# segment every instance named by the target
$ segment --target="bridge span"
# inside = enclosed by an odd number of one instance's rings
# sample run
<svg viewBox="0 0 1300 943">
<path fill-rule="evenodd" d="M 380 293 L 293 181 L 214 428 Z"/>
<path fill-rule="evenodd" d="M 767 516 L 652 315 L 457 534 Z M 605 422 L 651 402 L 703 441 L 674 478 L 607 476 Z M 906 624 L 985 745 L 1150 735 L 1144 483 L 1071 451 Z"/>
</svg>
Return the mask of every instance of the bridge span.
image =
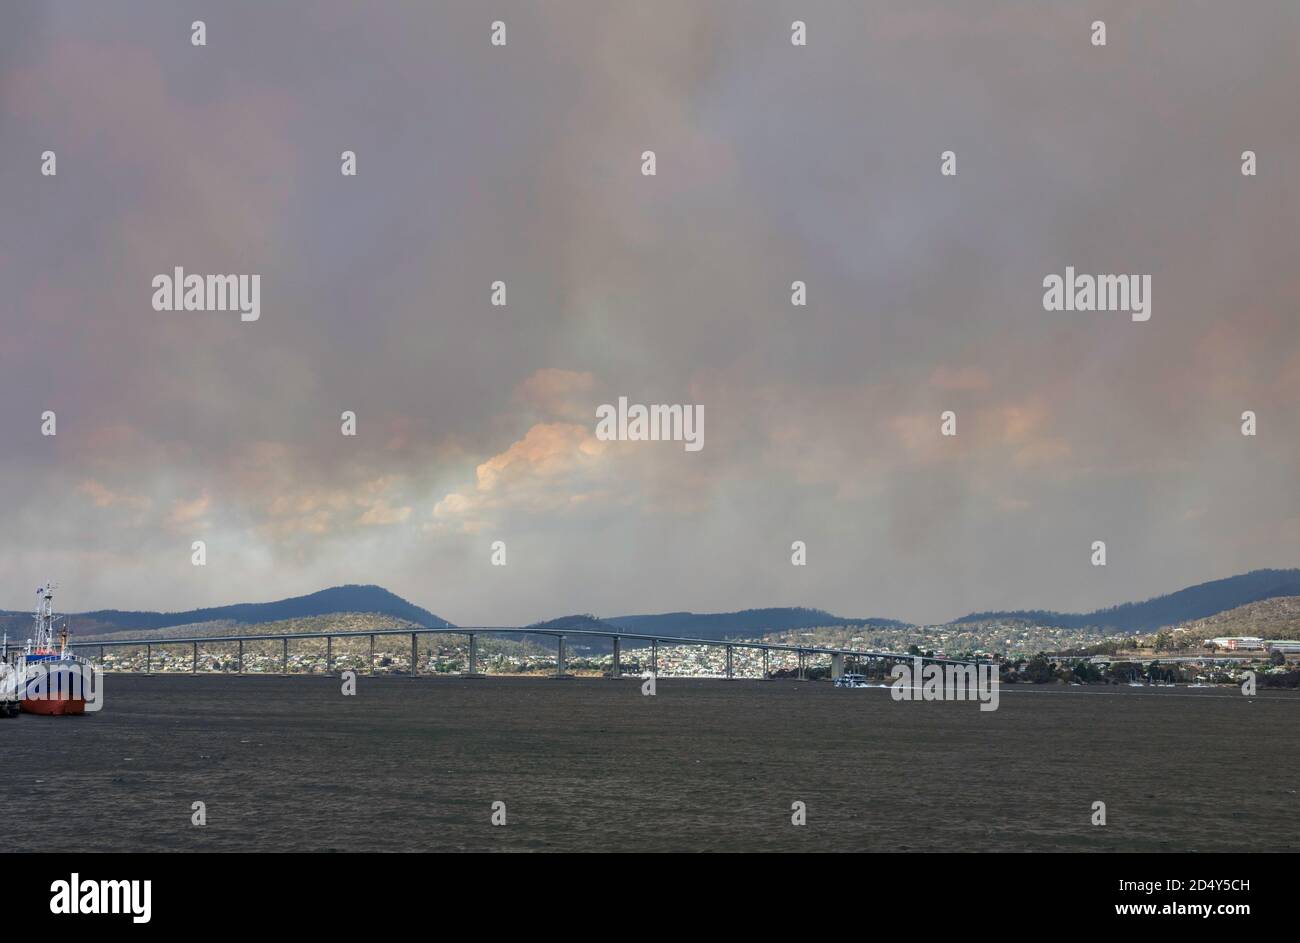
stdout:
<svg viewBox="0 0 1300 943">
<path fill-rule="evenodd" d="M 734 678 L 733 653 L 735 649 L 761 650 L 763 660 L 762 678 L 770 679 L 769 656 L 772 651 L 798 654 L 798 680 L 807 680 L 807 657 L 830 654 L 833 679 L 843 675 L 847 659 L 858 661 L 909 662 L 918 657 L 925 663 L 964 665 L 979 665 L 979 660 L 916 656 L 906 653 L 873 651 L 748 640 L 707 639 L 571 628 L 464 626 L 460 627 L 410 627 L 353 631 L 259 634 L 169 638 L 95 639 L 69 643 L 71 649 L 98 649 L 102 665 L 106 648 L 143 647 L 146 651 L 146 673 L 152 672 L 152 652 L 155 647 L 192 645 L 192 672 L 197 674 L 199 645 L 238 644 L 237 673 L 244 673 L 244 643 L 282 642 L 282 672 L 288 674 L 289 642 L 296 640 L 326 640 L 326 673 L 334 672 L 333 640 L 369 638 L 370 674 L 375 670 L 375 638 L 410 635 L 411 647 L 410 675 L 418 675 L 418 637 L 423 636 L 465 636 L 468 640 L 467 670 L 460 673 L 462 677 L 484 677 L 478 670 L 478 636 L 546 636 L 556 639 L 556 677 L 567 677 L 566 640 L 570 637 L 610 640 L 613 652 L 611 677 L 622 677 L 621 658 L 624 641 L 650 646 L 650 673 L 658 675 L 658 649 L 660 645 L 695 645 L 725 648 L 725 678 Z"/>
</svg>

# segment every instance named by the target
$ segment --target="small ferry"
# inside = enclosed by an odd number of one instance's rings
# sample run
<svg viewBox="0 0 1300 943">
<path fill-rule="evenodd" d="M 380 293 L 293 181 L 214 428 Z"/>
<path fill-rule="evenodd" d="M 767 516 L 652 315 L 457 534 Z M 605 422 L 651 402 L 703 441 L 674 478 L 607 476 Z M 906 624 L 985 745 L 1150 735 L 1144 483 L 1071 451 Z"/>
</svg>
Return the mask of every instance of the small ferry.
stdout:
<svg viewBox="0 0 1300 943">
<path fill-rule="evenodd" d="M 870 687 L 864 675 L 856 673 L 847 673 L 840 676 L 834 680 L 834 686 L 845 688 L 861 688 Z"/>
</svg>

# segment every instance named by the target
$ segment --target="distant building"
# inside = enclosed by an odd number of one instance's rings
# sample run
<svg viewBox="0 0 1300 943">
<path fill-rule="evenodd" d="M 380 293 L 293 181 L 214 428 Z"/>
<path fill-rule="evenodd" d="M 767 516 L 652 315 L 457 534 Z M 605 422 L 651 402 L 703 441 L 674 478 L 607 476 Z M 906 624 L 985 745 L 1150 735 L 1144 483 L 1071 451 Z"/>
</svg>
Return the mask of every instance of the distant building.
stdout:
<svg viewBox="0 0 1300 943">
<path fill-rule="evenodd" d="M 1206 645 L 1230 651 L 1265 651 L 1265 641 L 1258 637 L 1219 637 L 1207 640 Z"/>
</svg>

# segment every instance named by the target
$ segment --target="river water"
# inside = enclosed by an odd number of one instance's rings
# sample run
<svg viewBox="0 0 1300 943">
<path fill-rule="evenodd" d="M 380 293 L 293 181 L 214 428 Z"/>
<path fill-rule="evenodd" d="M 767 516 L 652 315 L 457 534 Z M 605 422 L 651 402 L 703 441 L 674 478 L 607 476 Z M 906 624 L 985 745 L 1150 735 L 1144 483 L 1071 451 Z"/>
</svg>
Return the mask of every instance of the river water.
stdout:
<svg viewBox="0 0 1300 943">
<path fill-rule="evenodd" d="M 358 678 L 356 696 L 343 696 L 340 680 L 323 677 L 108 675 L 103 711 L 78 718 L 21 717 L 0 722 L 6 773 L 0 786 L 14 850 L 395 850 L 665 850 L 1002 851 L 1300 850 L 1300 694 L 1268 691 L 1248 699 L 1232 688 L 1194 689 L 1003 686 L 998 710 L 981 713 L 976 703 L 894 702 L 885 689 L 842 690 L 825 683 L 660 679 L 655 696 L 643 696 L 639 680 L 519 678 Z M 1105 802 L 1106 825 L 1092 825 L 1095 802 Z M 504 803 L 505 826 L 492 825 L 493 803 Z M 806 825 L 791 824 L 794 803 L 804 804 Z M 195 802 L 203 802 L 206 825 L 193 825 Z"/>
</svg>

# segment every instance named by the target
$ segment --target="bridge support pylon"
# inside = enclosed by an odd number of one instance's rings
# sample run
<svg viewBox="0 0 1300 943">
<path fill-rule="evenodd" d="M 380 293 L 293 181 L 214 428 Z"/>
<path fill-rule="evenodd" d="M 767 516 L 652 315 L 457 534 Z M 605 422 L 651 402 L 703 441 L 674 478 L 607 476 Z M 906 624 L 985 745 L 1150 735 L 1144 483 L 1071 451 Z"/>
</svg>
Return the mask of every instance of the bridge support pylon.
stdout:
<svg viewBox="0 0 1300 943">
<path fill-rule="evenodd" d="M 832 656 L 832 664 L 831 668 L 832 680 L 840 678 L 845 672 L 845 655 L 842 653 L 834 653 Z"/>
<path fill-rule="evenodd" d="M 485 677 L 477 670 L 477 642 L 475 633 L 468 633 L 467 670 L 462 673 L 461 677 L 466 678 L 480 678 Z"/>
<path fill-rule="evenodd" d="M 613 650 L 611 672 L 611 678 L 616 679 L 621 678 L 621 639 L 616 636 L 613 640 Z"/>
<path fill-rule="evenodd" d="M 557 648 L 556 671 L 554 678 L 559 679 L 568 679 L 574 677 L 567 672 L 567 666 L 565 636 L 557 635 Z"/>
</svg>

